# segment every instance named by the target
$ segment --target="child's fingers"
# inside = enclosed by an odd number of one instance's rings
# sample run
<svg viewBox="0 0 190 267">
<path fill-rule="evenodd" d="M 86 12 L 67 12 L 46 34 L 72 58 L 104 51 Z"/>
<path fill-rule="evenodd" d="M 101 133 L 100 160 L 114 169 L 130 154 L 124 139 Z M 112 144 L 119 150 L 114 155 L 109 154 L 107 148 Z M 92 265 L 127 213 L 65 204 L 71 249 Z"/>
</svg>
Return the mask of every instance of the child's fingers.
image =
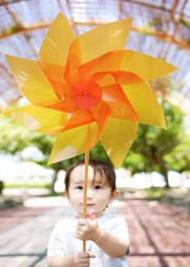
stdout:
<svg viewBox="0 0 190 267">
<path fill-rule="evenodd" d="M 88 226 L 79 227 L 81 226 L 77 227 L 76 232 L 77 235 L 82 237 L 86 235 L 86 232 L 88 232 Z"/>
<path fill-rule="evenodd" d="M 76 234 L 75 232 L 75 237 L 81 240 L 87 240 L 86 236 L 86 232 L 82 229 L 77 229 Z"/>
<path fill-rule="evenodd" d="M 87 221 L 82 219 L 80 221 L 79 219 L 77 226 L 76 231 L 82 233 L 83 233 L 88 230 Z"/>
<path fill-rule="evenodd" d="M 88 229 L 88 223 L 87 219 L 82 219 L 78 221 L 77 228 L 79 230 L 87 231 Z"/>
<path fill-rule="evenodd" d="M 78 225 L 81 226 L 87 225 L 86 224 L 86 219 L 79 219 L 78 221 Z"/>
<path fill-rule="evenodd" d="M 78 253 L 78 257 L 84 259 L 89 258 L 93 258 L 97 257 L 93 254 L 91 253 L 93 252 L 88 251 L 86 252 L 80 252 Z"/>
<path fill-rule="evenodd" d="M 88 252 L 89 258 L 95 258 L 96 256 L 90 252 L 88 250 L 87 254 Z"/>
<path fill-rule="evenodd" d="M 81 267 L 89 267 L 90 265 L 90 258 L 95 258 L 95 255 L 88 251 L 89 252 L 81 252 L 77 253 L 75 257 L 74 258 L 74 262 L 76 263 L 78 267 L 80 266 Z"/>
<path fill-rule="evenodd" d="M 76 233 L 75 236 L 77 239 L 83 240 L 83 234 L 80 233 Z"/>
<path fill-rule="evenodd" d="M 74 257 L 74 261 L 77 265 L 78 266 L 82 267 L 89 266 L 90 260 L 89 256 L 87 252 L 80 252 Z"/>
</svg>

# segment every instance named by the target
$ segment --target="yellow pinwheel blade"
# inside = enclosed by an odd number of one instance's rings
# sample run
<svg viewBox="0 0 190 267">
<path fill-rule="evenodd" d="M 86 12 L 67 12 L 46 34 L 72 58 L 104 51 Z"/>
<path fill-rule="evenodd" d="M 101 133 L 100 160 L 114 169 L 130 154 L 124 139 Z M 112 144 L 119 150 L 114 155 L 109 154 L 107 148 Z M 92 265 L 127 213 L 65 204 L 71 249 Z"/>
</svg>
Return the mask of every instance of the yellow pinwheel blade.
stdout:
<svg viewBox="0 0 190 267">
<path fill-rule="evenodd" d="M 52 88 L 43 72 L 40 67 L 39 63 L 35 61 L 16 57 L 11 56 L 7 56 L 7 59 L 10 65 L 19 87 L 21 89 L 24 96 L 35 105 L 48 104 L 54 102 L 57 98 Z"/>
<path fill-rule="evenodd" d="M 58 162 L 88 151 L 97 144 L 100 139 L 108 155 L 116 167 L 121 165 L 135 137 L 139 122 L 165 128 L 165 120 L 163 112 L 154 93 L 147 82 L 161 77 L 177 69 L 173 66 L 160 59 L 137 52 L 124 50 L 126 40 L 131 24 L 131 19 L 126 19 L 100 26 L 77 37 L 67 19 L 60 13 L 52 24 L 42 44 L 39 54 L 39 62 L 10 56 L 6 56 L 22 92 L 33 105 L 4 112 L 26 127 L 50 134 L 56 134 L 56 139 L 48 163 Z"/>
<path fill-rule="evenodd" d="M 93 122 L 92 123 L 68 130 L 59 134 L 58 134 L 51 153 L 48 164 L 49 164 L 61 161 L 75 156 L 88 151 L 94 146 L 95 146 L 98 141 L 98 139 L 96 133 L 98 129 L 96 124 L 97 123 Z"/>
<path fill-rule="evenodd" d="M 146 81 L 153 80 L 166 75 L 176 70 L 176 67 L 168 63 L 161 59 L 152 57 L 148 55 L 143 54 L 139 52 L 131 51 L 113 51 L 95 59 L 90 62 L 82 65 L 79 70 L 81 76 L 88 78 L 94 74 L 100 72 L 128 71 L 128 72 L 135 73 Z"/>
<path fill-rule="evenodd" d="M 76 37 L 75 33 L 73 31 L 71 26 L 66 18 L 60 13 L 51 25 L 49 30 L 43 42 L 39 53 L 39 57 L 41 61 L 50 64 L 65 65 L 67 58 L 70 44 Z"/>
<path fill-rule="evenodd" d="M 147 124 L 152 125 L 163 128 L 166 128 L 166 126 L 164 114 L 162 109 L 160 105 L 157 100 L 156 96 L 152 89 L 146 84 L 142 82 L 136 85 L 135 84 L 130 85 L 122 86 L 127 96 L 138 116 L 139 117 L 139 121 L 144 123 Z"/>
<path fill-rule="evenodd" d="M 109 156 L 115 167 L 120 167 L 127 153 L 131 146 L 136 134 L 138 124 L 134 122 L 116 119 L 109 119 L 106 125 L 103 133 L 101 139 L 101 141 L 106 151 L 108 156 Z"/>
<path fill-rule="evenodd" d="M 8 116 L 12 118 L 19 123 L 20 123 L 27 128 L 34 130 L 38 130 L 38 131 L 43 133 L 54 134 L 63 129 L 63 126 L 68 119 L 67 115 L 64 114 L 64 113 L 48 109 L 35 106 L 26 106 L 19 108 L 5 111 L 3 114 Z"/>
<path fill-rule="evenodd" d="M 79 43 L 81 50 L 81 63 L 83 63 L 87 62 L 108 52 L 112 50 L 119 50 L 124 48 L 126 41 L 128 32 L 131 26 L 132 21 L 129 17 L 128 19 L 124 19 L 116 22 L 110 23 L 96 27 L 96 28 L 79 36 L 74 42 L 79 42 Z M 73 45 L 73 47 L 77 47 L 77 45 Z"/>
<path fill-rule="evenodd" d="M 147 55 L 138 52 L 132 51 L 126 51 L 126 54 L 124 59 L 122 60 L 121 69 L 125 70 L 126 69 L 136 74 L 142 78 L 147 81 L 157 79 L 177 70 L 177 68 L 173 65 L 165 62 L 164 60 Z"/>
</svg>

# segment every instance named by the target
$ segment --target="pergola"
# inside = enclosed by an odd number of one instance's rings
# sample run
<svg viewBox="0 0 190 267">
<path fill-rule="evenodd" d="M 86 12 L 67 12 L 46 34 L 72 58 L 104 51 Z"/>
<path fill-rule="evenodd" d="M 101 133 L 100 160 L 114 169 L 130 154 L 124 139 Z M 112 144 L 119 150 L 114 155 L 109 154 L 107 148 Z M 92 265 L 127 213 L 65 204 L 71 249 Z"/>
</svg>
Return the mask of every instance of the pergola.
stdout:
<svg viewBox="0 0 190 267">
<path fill-rule="evenodd" d="M 165 97 L 179 106 L 187 113 L 190 114 L 190 25 L 190 0 L 89 0 L 0 0 L 0 107 L 3 107 L 20 99 L 21 95 L 18 91 L 6 59 L 5 54 L 9 54 L 21 57 L 35 59 L 38 53 L 42 41 L 49 25 L 59 12 L 62 12 L 71 22 L 75 31 L 79 34 L 88 30 L 97 25 L 128 17 L 134 18 L 132 31 L 130 33 L 126 47 L 132 49 L 165 59 L 178 67 L 178 71 L 172 75 L 172 82 L 176 88 L 174 91 L 165 93 Z"/>
</svg>

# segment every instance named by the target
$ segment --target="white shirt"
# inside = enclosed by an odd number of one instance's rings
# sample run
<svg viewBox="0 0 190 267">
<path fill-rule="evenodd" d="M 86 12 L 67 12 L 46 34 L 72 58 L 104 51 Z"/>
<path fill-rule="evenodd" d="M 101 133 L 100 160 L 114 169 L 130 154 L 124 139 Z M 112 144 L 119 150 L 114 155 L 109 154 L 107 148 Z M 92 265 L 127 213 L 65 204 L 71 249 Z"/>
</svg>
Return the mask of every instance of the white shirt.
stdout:
<svg viewBox="0 0 190 267">
<path fill-rule="evenodd" d="M 75 239 L 75 234 L 76 230 L 77 220 L 74 216 L 70 216 L 63 219 L 58 222 L 55 227 L 51 235 L 48 246 L 48 251 L 47 253 L 48 257 L 69 255 L 73 255 L 82 250 L 82 241 L 76 238 Z M 86 242 L 87 250 L 92 252 L 96 257 L 90 259 L 90 267 L 128 267 L 126 256 L 117 258 L 111 257 L 98 247 L 94 242 L 90 240 Z M 97 217 L 98 224 L 102 226 L 100 227 L 107 232 L 117 236 L 121 236 L 127 240 L 129 240 L 127 224 L 123 217 L 119 216 L 113 216 L 116 214 L 105 214 L 98 218 Z"/>
</svg>

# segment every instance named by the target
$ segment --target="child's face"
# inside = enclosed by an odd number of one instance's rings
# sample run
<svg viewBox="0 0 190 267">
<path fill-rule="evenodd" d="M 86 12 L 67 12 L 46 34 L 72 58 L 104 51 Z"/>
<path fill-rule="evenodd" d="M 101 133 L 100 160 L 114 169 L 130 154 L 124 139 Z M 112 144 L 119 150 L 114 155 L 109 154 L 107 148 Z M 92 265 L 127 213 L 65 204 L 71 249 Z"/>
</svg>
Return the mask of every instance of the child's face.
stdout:
<svg viewBox="0 0 190 267">
<path fill-rule="evenodd" d="M 101 213 L 112 200 L 113 198 L 113 193 L 111 192 L 111 188 L 105 176 L 99 172 L 98 171 L 94 177 L 94 172 L 93 168 L 89 165 L 88 172 L 88 176 L 87 199 L 87 212 L 89 213 L 93 212 L 93 213 L 97 214 Z M 70 181 L 68 193 L 68 197 L 71 204 L 77 213 L 78 215 L 82 215 L 83 211 L 83 192 L 84 170 L 84 165 L 80 165 L 73 169 L 70 175 Z"/>
</svg>

